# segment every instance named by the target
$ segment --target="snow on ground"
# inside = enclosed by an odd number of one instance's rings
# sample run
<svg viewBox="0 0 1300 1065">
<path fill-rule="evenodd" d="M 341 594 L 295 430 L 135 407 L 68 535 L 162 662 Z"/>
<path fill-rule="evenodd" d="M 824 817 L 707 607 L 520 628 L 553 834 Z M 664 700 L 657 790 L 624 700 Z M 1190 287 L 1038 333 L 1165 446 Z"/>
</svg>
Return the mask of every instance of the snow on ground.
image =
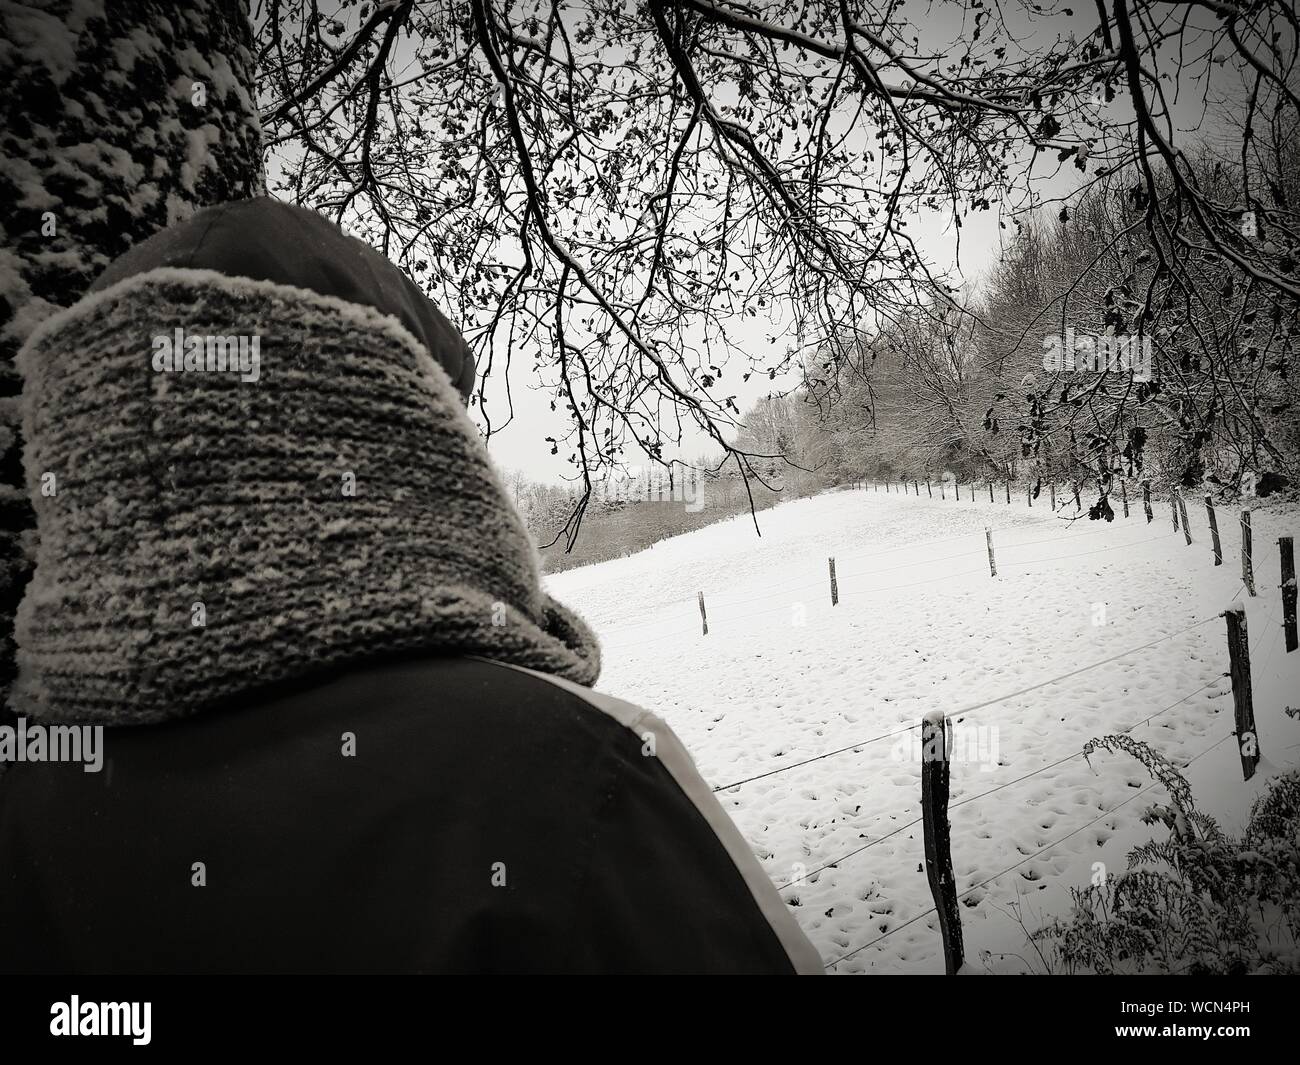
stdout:
<svg viewBox="0 0 1300 1065">
<path fill-rule="evenodd" d="M 1257 599 L 1242 590 L 1238 510 L 1219 508 L 1224 564 L 1213 566 L 1205 507 L 1187 501 L 1195 544 L 1187 546 L 1162 502 L 1147 525 L 1139 502 L 1112 523 L 1053 518 L 1044 498 L 1029 510 L 1023 497 L 954 501 L 949 485 L 946 500 L 857 490 L 791 502 L 760 514 L 761 539 L 748 515 L 663 542 L 641 553 L 548 577 L 551 594 L 583 613 L 602 637 L 606 663 L 598 688 L 656 710 L 677 731 L 712 786 L 729 786 L 719 796 L 833 973 L 943 972 L 942 950 L 923 864 L 918 721 L 931 710 L 953 715 L 952 845 L 969 972 L 1042 970 L 1026 932 L 1070 910 L 1069 886 L 1086 884 L 1096 861 L 1121 872 L 1131 846 L 1153 835 L 1139 815 L 1165 796 L 1132 758 L 1104 752 L 1079 756 L 1087 739 L 1126 729 L 1187 769 L 1201 808 L 1235 832 L 1269 776 L 1300 762 L 1300 722 L 1283 715 L 1283 704 L 1300 705 L 1300 652 L 1283 653 L 1277 536 L 1300 533 L 1300 507 L 1260 508 L 1253 513 Z M 1247 609 L 1262 763 L 1253 781 L 1243 782 L 1234 733 L 1223 609 L 1239 599 Z M 830 604 L 827 556 L 836 558 L 840 603 Z M 992 528 L 999 576 L 988 573 L 985 526 Z M 1044 686 L 1029 688 L 1147 644 L 1154 645 Z M 710 634 L 702 636 L 696 594 L 704 591 Z"/>
</svg>

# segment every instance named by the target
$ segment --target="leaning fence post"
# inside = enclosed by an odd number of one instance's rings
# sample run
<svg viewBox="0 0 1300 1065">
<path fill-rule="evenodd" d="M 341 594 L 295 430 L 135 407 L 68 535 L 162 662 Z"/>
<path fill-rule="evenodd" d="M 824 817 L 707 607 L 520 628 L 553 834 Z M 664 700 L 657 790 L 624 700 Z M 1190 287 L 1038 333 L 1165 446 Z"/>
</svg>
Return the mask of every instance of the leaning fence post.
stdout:
<svg viewBox="0 0 1300 1065">
<path fill-rule="evenodd" d="M 990 504 L 994 502 L 994 496 L 992 483 L 990 478 L 988 482 L 988 488 L 990 500 Z"/>
<path fill-rule="evenodd" d="M 1123 514 L 1126 519 L 1130 516 L 1126 487 L 1126 482 L 1121 478 L 1120 482 L 1121 488 L 1121 495 L 1123 507 Z"/>
<path fill-rule="evenodd" d="M 1216 515 L 1211 495 L 1205 495 L 1205 501 L 1212 541 L 1212 547 L 1214 555 L 1214 564 L 1217 566 L 1222 564 L 1222 553 Z"/>
<path fill-rule="evenodd" d="M 829 565 L 830 586 L 831 594 L 831 601 L 833 606 L 838 604 L 838 588 L 837 583 L 835 561 L 834 556 L 828 559 Z"/>
<path fill-rule="evenodd" d="M 1292 537 L 1286 536 L 1279 539 L 1282 588 L 1283 622 L 1285 633 L 1285 648 L 1288 653 L 1297 649 L 1297 585 Z"/>
<path fill-rule="evenodd" d="M 1242 578 L 1249 595 L 1253 597 L 1257 595 L 1255 587 L 1253 572 L 1253 535 L 1251 523 L 1251 513 L 1249 509 L 1244 509 L 1241 514 L 1242 533 L 1241 538 L 1241 560 Z"/>
<path fill-rule="evenodd" d="M 1193 542 L 1191 534 L 1185 502 L 1181 494 L 1175 490 L 1175 496 L 1185 538 L 1186 544 L 1190 546 Z"/>
<path fill-rule="evenodd" d="M 991 528 L 986 527 L 986 540 L 991 576 L 996 577 L 997 574 Z"/>
<path fill-rule="evenodd" d="M 1153 512 L 1151 504 L 1150 485 L 1150 481 L 1143 481 L 1143 503 L 1146 520 L 1149 525 L 1153 520 Z"/>
<path fill-rule="evenodd" d="M 705 602 L 702 590 L 698 594 L 698 599 L 702 622 L 703 635 L 708 635 L 708 628 L 706 611 L 705 606 Z"/>
<path fill-rule="evenodd" d="M 919 499 L 919 482 L 914 479 L 914 490 Z"/>
<path fill-rule="evenodd" d="M 1248 780 L 1253 776 L 1260 757 L 1258 740 L 1253 713 L 1247 623 L 1244 607 L 1239 603 L 1233 603 L 1226 612 L 1231 678 L 1234 702 L 1236 733 L 1244 779 Z"/>
<path fill-rule="evenodd" d="M 932 498 L 932 493 L 931 482 L 927 477 L 927 488 L 928 498 Z"/>
<path fill-rule="evenodd" d="M 922 803 L 924 847 L 927 876 L 936 907 L 943 945 L 947 975 L 956 975 L 965 960 L 959 908 L 951 858 L 951 836 L 948 814 L 950 775 L 947 720 L 941 711 L 934 711 L 924 717 L 922 723 Z"/>
</svg>

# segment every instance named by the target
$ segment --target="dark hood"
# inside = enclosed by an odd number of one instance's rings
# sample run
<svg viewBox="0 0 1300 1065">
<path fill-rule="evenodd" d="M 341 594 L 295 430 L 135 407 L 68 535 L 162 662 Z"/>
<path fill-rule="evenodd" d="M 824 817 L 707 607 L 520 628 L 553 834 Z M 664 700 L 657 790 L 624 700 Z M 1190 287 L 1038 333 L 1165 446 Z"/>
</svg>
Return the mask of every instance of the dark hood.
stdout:
<svg viewBox="0 0 1300 1065">
<path fill-rule="evenodd" d="M 89 290 L 93 294 L 130 277 L 160 267 L 205 269 L 233 277 L 274 282 L 367 306 L 398 319 L 445 371 L 462 397 L 469 398 L 475 379 L 474 357 L 459 331 L 400 269 L 365 243 L 343 233 L 337 226 L 313 211 L 264 197 L 211 206 L 139 243 L 110 264 Z"/>
</svg>

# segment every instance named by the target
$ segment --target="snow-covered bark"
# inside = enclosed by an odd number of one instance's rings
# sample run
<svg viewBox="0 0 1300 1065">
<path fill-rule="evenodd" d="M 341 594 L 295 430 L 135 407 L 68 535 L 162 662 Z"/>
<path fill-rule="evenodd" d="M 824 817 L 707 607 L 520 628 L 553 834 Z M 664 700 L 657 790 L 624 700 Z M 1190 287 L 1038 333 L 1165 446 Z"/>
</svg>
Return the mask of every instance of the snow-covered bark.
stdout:
<svg viewBox="0 0 1300 1065">
<path fill-rule="evenodd" d="M 259 125 L 253 91 L 255 62 L 247 13 L 241 0 L 116 3 L 111 0 L 38 0 L 22 3 L 5 1 L 0 11 L 0 147 L 0 409 L 0 693 L 7 689 L 12 673 L 12 616 L 30 569 L 32 514 L 22 482 L 21 446 L 16 427 L 19 384 L 12 359 L 28 333 L 54 309 L 73 304 L 108 261 L 157 230 L 207 204 L 258 194 L 263 188 Z"/>
</svg>

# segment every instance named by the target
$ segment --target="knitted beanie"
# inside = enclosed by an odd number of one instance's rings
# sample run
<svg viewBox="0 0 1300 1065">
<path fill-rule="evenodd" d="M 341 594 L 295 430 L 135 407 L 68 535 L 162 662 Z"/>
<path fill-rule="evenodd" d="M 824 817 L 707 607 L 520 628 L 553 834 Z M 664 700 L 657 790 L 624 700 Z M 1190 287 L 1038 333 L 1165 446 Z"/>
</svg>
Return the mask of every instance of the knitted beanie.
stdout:
<svg viewBox="0 0 1300 1065">
<path fill-rule="evenodd" d="M 599 673 L 599 650 L 587 625 L 541 591 L 537 555 L 446 372 L 398 320 L 370 307 L 298 287 L 199 270 L 165 267 L 127 277 L 49 319 L 30 338 L 18 358 L 24 377 L 25 464 L 40 531 L 35 573 L 17 615 L 18 675 L 11 702 L 18 713 L 50 720 L 111 724 L 157 722 L 229 703 L 265 687 L 396 653 L 473 654 L 540 670 L 590 685 Z"/>
</svg>

